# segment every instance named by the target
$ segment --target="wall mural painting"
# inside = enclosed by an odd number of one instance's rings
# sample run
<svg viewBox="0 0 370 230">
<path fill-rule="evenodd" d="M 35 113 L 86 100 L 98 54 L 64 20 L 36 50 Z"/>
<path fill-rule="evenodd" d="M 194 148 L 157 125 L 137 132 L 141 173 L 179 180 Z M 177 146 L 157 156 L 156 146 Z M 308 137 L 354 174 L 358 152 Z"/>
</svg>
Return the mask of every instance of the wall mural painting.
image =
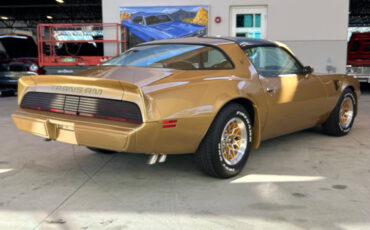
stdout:
<svg viewBox="0 0 370 230">
<path fill-rule="evenodd" d="M 182 37 L 203 36 L 207 34 L 208 20 L 208 6 L 199 6 L 173 6 L 139 7 L 120 7 L 120 21 L 124 28 L 122 31 L 124 40 L 126 40 L 126 48 L 129 48 L 143 42 L 146 42 L 154 40 L 167 39 Z"/>
</svg>

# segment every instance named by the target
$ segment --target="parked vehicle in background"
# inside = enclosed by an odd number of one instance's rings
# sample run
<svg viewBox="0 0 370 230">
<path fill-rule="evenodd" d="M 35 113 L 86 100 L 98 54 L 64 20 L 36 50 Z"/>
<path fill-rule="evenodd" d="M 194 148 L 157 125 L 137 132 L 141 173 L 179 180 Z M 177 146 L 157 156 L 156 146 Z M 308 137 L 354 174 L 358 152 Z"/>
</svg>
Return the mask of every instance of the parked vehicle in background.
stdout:
<svg viewBox="0 0 370 230">
<path fill-rule="evenodd" d="M 370 83 L 370 32 L 366 33 L 353 33 L 350 40 L 348 44 L 347 70 L 347 74 L 351 75 L 357 78 L 361 82 Z"/>
<path fill-rule="evenodd" d="M 0 90 L 15 90 L 17 87 L 18 79 L 23 76 L 30 75 L 44 74 L 44 69 L 39 68 L 37 53 L 37 46 L 35 41 L 33 37 L 25 34 L 13 33 L 0 33 Z"/>
<path fill-rule="evenodd" d="M 116 23 L 70 23 L 68 24 L 38 24 L 37 29 L 38 54 L 40 66 L 43 66 L 48 74 L 66 74 L 70 75 L 74 73 L 99 64 L 104 62 L 120 54 L 120 45 L 121 41 L 119 39 L 121 25 Z"/>
<path fill-rule="evenodd" d="M 135 13 L 130 19 L 122 21 L 122 25 L 126 26 L 129 32 L 137 37 L 143 41 L 148 41 L 166 39 L 182 37 L 197 36 L 202 36 L 206 34 L 206 28 L 205 26 L 189 23 L 178 21 L 174 21 L 169 15 L 158 13 Z"/>
</svg>

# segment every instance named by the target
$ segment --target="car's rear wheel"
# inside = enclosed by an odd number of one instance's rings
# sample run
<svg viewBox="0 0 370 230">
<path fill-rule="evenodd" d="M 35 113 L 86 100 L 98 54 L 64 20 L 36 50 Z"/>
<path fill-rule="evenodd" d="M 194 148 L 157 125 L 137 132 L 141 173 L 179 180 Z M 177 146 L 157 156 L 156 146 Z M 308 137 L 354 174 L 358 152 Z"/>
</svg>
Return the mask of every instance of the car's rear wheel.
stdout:
<svg viewBox="0 0 370 230">
<path fill-rule="evenodd" d="M 113 154 L 118 152 L 110 150 L 103 149 L 92 147 L 87 147 L 88 149 L 94 152 L 101 154 Z"/>
<path fill-rule="evenodd" d="M 356 102 L 356 98 L 353 91 L 347 87 L 343 92 L 336 106 L 325 123 L 324 122 L 322 126 L 324 132 L 330 135 L 335 136 L 342 136 L 348 134 L 352 127 L 355 117 L 356 106 L 357 106 Z"/>
<path fill-rule="evenodd" d="M 228 178 L 237 175 L 243 168 L 247 161 L 251 147 L 252 135 L 252 130 L 250 117 L 245 108 L 240 105 L 235 103 L 231 103 L 222 109 L 216 117 L 203 140 L 202 141 L 195 155 L 196 162 L 199 168 L 208 175 L 221 178 Z"/>
</svg>

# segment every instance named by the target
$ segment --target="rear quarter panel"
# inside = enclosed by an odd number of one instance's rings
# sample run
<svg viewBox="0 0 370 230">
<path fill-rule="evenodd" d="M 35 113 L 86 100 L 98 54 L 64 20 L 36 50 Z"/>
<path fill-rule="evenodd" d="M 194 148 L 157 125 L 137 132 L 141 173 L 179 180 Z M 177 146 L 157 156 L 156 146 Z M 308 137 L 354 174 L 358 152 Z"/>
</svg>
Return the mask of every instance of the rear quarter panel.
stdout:
<svg viewBox="0 0 370 230">
<path fill-rule="evenodd" d="M 350 88 L 354 91 L 357 101 L 357 103 L 360 95 L 360 83 L 354 77 L 343 74 L 318 74 L 318 76 L 321 80 L 326 90 L 327 94 L 327 101 L 328 107 L 326 111 L 323 111 L 323 116 L 322 114 L 321 122 L 324 122 L 329 116 L 332 111 L 335 107 L 339 100 L 339 99 L 343 92 L 346 88 Z M 357 115 L 358 106 L 356 108 L 356 113 Z"/>
<path fill-rule="evenodd" d="M 249 63 L 241 49 L 235 44 L 222 47 L 228 53 L 236 68 L 228 70 L 204 70 L 184 71 L 178 70 L 169 78 L 165 78 L 143 87 L 142 89 L 148 103 L 146 108 L 148 119 L 157 122 L 175 119 L 178 121 L 175 129 L 161 129 L 157 135 L 167 138 L 167 142 L 171 142 L 181 146 L 186 145 L 187 152 L 195 152 L 220 109 L 230 101 L 241 98 L 247 99 L 254 104 L 254 109 L 256 113 L 254 122 L 255 134 L 253 140 L 257 142 L 253 145 L 258 147 L 260 125 L 266 118 L 266 106 L 265 95 L 262 89 L 259 81 L 257 72 Z"/>
</svg>

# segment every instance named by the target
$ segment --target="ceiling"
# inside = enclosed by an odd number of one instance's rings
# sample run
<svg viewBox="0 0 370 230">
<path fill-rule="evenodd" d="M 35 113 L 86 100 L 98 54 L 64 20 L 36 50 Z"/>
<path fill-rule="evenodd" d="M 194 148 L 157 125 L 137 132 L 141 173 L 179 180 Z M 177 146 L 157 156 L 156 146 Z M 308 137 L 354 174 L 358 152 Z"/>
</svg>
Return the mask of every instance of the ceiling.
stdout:
<svg viewBox="0 0 370 230">
<path fill-rule="evenodd" d="M 101 0 L 61 0 L 65 3 L 59 3 L 55 0 L 1 0 L 0 7 L 0 27 L 19 28 L 28 27 L 34 27 L 39 23 L 66 23 L 89 22 L 102 22 Z M 52 19 L 50 19 L 51 15 Z"/>
<path fill-rule="evenodd" d="M 358 27 L 365 26 L 370 27 L 370 0 L 350 0 L 350 11 L 349 22 L 349 26 L 360 26 Z"/>
</svg>

